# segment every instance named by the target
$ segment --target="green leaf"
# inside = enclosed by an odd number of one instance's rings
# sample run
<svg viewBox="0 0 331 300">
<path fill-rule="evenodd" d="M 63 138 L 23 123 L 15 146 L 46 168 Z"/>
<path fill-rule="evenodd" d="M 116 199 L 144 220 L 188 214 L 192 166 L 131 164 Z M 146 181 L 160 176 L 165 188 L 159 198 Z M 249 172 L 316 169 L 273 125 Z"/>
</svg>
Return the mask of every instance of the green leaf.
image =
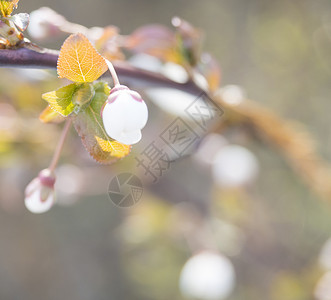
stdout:
<svg viewBox="0 0 331 300">
<path fill-rule="evenodd" d="M 74 112 L 77 114 L 80 110 L 84 109 L 88 106 L 95 94 L 94 86 L 90 83 L 83 83 L 81 84 L 76 84 L 77 88 L 73 95 L 72 100 L 76 107 L 75 106 Z"/>
<path fill-rule="evenodd" d="M 72 102 L 72 98 L 78 86 L 74 83 L 67 86 L 61 88 L 55 91 L 49 92 L 42 95 L 42 99 L 46 100 L 49 104 L 53 110 L 57 112 L 63 116 L 67 116 L 71 114 L 74 110 L 76 105 Z"/>
<path fill-rule="evenodd" d="M 7 17 L 10 16 L 14 8 L 17 8 L 17 3 L 18 5 L 19 0 L 0 0 L 0 12 L 3 17 Z"/>
<path fill-rule="evenodd" d="M 44 123 L 60 123 L 66 119 L 58 113 L 53 110 L 50 106 L 47 106 L 39 116 L 39 120 Z"/>
<path fill-rule="evenodd" d="M 110 88 L 106 83 L 100 82 L 94 83 L 95 94 L 89 106 L 87 106 L 85 110 L 80 111 L 78 115 L 74 119 L 74 126 L 82 140 L 82 142 L 91 156 L 97 161 L 104 164 L 109 164 L 120 158 L 124 157 L 130 153 L 131 146 L 122 144 L 110 138 L 105 131 L 100 113 L 102 108 L 110 93 Z"/>
</svg>

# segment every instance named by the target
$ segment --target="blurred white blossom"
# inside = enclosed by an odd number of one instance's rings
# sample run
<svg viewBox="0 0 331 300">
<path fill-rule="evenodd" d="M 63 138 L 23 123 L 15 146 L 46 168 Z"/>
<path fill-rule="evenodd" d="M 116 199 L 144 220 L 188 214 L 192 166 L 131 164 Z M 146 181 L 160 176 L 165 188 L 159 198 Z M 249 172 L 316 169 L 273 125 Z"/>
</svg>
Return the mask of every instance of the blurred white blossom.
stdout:
<svg viewBox="0 0 331 300">
<path fill-rule="evenodd" d="M 228 145 L 221 148 L 216 155 L 213 163 L 212 170 L 214 179 L 216 183 L 223 187 L 239 187 L 250 183 L 254 180 L 258 173 L 259 167 L 257 159 L 253 153 L 247 149 L 241 146 L 237 145 Z"/>
<path fill-rule="evenodd" d="M 56 185 L 57 195 L 57 204 L 62 205 L 71 205 L 77 202 L 81 196 L 82 191 L 84 183 L 85 183 L 82 169 L 74 165 L 70 164 L 66 164 L 61 166 L 57 169 L 57 181 Z"/>
<path fill-rule="evenodd" d="M 193 75 L 193 78 L 192 78 L 195 84 L 205 91 L 208 91 L 209 89 L 209 85 L 207 80 L 202 74 L 195 72 L 191 75 Z"/>
<path fill-rule="evenodd" d="M 51 37 L 53 38 L 61 34 L 62 31 L 61 28 L 68 21 L 64 17 L 48 7 L 42 7 L 30 13 L 30 22 L 27 30 L 30 36 L 35 40 L 40 41 Z"/>
<path fill-rule="evenodd" d="M 189 77 L 186 70 L 181 66 L 177 64 L 170 62 L 168 62 L 164 64 L 162 70 L 162 74 L 174 81 L 180 83 L 184 83 L 188 81 Z"/>
<path fill-rule="evenodd" d="M 162 68 L 162 62 L 157 58 L 153 56 L 146 54 L 143 53 L 139 53 L 134 55 L 128 60 L 133 67 L 134 65 L 134 67 L 146 70 L 153 72 L 160 72 Z"/>
<path fill-rule="evenodd" d="M 231 105 L 237 105 L 241 103 L 245 98 L 245 93 L 241 87 L 236 85 L 228 85 L 219 89 L 218 93 L 219 92 L 223 100 L 227 103 Z"/>
<path fill-rule="evenodd" d="M 223 136 L 219 134 L 211 133 L 204 138 L 200 144 L 198 149 L 194 155 L 194 157 L 197 161 L 207 165 L 207 166 L 211 166 L 215 159 L 215 157 L 219 150 L 223 147 L 228 144 L 228 141 Z"/>
<path fill-rule="evenodd" d="M 328 272 L 324 274 L 318 282 L 315 288 L 314 294 L 316 299 L 319 300 L 331 300 L 331 272 Z"/>
<path fill-rule="evenodd" d="M 328 270 L 331 270 L 331 238 L 329 238 L 325 243 L 321 250 L 319 257 L 319 262 L 322 267 Z"/>
<path fill-rule="evenodd" d="M 219 300 L 224 299 L 229 296 L 233 289 L 235 284 L 235 272 L 232 264 L 229 259 L 222 255 L 214 252 L 205 251 L 191 257 L 185 264 L 181 272 L 179 285 L 182 294 L 191 299 L 208 300 Z"/>
<path fill-rule="evenodd" d="M 153 88 L 149 88 L 145 90 L 145 93 L 151 101 L 163 110 L 173 115 L 183 117 L 181 118 L 188 120 L 192 120 L 186 110 L 188 106 L 192 104 L 196 99 L 197 101 L 197 96 L 191 94 L 177 89 L 167 88 L 160 88 L 157 87 Z M 202 99 L 201 101 L 202 105 L 203 103 Z"/>
</svg>

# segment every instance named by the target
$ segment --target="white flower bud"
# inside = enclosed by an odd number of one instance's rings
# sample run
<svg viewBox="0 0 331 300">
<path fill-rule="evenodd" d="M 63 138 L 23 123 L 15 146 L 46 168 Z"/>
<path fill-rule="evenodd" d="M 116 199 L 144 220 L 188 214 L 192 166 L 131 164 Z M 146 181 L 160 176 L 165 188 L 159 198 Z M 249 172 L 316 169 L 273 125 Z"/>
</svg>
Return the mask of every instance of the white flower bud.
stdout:
<svg viewBox="0 0 331 300">
<path fill-rule="evenodd" d="M 53 206 L 54 202 L 54 188 L 55 178 L 54 174 L 47 169 L 43 169 L 39 174 L 38 177 L 34 179 L 30 182 L 26 188 L 25 193 L 25 205 L 28 210 L 33 213 L 43 213 L 49 210 Z"/>
<path fill-rule="evenodd" d="M 113 88 L 101 112 L 104 126 L 107 133 L 110 137 L 121 143 L 129 145 L 139 142 L 141 138 L 141 129 L 146 125 L 148 117 L 148 110 L 146 104 L 138 93 L 129 89 L 127 86 L 119 85 Z"/>
<path fill-rule="evenodd" d="M 207 251 L 205 251 L 191 257 L 184 266 L 181 272 L 179 285 L 181 292 L 190 299 L 211 300 L 218 300 L 225 299 L 233 290 L 235 282 L 235 273 L 231 261 L 227 258 L 220 254 Z"/>
</svg>

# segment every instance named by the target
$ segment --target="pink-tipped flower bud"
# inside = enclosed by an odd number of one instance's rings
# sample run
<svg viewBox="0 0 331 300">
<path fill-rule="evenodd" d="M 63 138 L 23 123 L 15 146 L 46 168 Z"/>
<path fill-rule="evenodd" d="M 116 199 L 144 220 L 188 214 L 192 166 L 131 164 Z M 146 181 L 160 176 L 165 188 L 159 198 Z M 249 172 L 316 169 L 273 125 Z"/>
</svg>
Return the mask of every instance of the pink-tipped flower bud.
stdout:
<svg viewBox="0 0 331 300">
<path fill-rule="evenodd" d="M 54 202 L 54 192 L 55 176 L 49 169 L 45 169 L 40 172 L 38 176 L 30 182 L 26 188 L 25 193 L 25 205 L 28 210 L 33 213 L 43 213 L 49 210 L 53 206 Z"/>
<path fill-rule="evenodd" d="M 101 114 L 106 132 L 112 138 L 124 144 L 130 145 L 139 142 L 141 138 L 141 129 L 146 125 L 148 117 L 148 110 L 146 104 L 138 93 L 129 89 L 127 86 L 119 85 L 113 88 L 102 110 Z"/>
</svg>

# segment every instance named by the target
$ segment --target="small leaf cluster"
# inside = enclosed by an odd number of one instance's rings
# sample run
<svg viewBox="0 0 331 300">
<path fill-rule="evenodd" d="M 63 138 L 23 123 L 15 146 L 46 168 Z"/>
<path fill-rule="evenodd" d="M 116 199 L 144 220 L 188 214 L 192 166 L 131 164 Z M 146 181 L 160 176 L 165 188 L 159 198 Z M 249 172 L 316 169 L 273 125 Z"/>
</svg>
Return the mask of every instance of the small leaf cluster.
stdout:
<svg viewBox="0 0 331 300">
<path fill-rule="evenodd" d="M 43 94 L 42 98 L 48 102 L 49 106 L 42 114 L 40 119 L 46 123 L 69 117 L 73 119 L 74 126 L 89 154 L 97 161 L 101 163 L 108 164 L 129 154 L 131 146 L 122 144 L 110 138 L 105 131 L 101 117 L 100 112 L 110 93 L 110 88 L 107 83 L 100 81 L 96 81 L 107 69 L 107 65 L 104 59 L 95 49 L 86 37 L 81 34 L 72 34 L 64 43 L 61 49 L 58 61 L 57 71 L 60 78 L 66 78 L 74 82 L 57 90 Z"/>
</svg>

